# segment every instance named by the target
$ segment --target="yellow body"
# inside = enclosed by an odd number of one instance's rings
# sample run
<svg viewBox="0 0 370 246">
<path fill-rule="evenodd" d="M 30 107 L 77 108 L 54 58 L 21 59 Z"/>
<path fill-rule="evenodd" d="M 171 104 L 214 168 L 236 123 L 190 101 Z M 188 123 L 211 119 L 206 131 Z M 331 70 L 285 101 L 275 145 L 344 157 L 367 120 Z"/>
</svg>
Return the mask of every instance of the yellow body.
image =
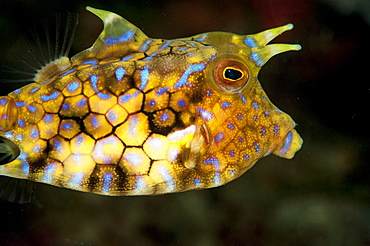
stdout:
<svg viewBox="0 0 370 246">
<path fill-rule="evenodd" d="M 271 39 L 294 26 L 290 24 L 253 35 L 240 35 L 218 32 L 205 33 L 188 38 L 171 40 L 151 39 L 133 25 L 114 13 L 87 7 L 91 11 L 104 21 L 104 29 L 92 47 L 69 59 L 64 57 L 43 68 L 35 77 L 35 82 L 0 98 L 0 135 L 14 143 L 20 149 L 20 156 L 8 163 L 1 163 L 0 175 L 41 182 L 82 191 L 110 195 L 148 195 L 214 187 L 224 184 L 238 177 L 254 165 L 257 160 L 271 153 L 287 158 L 292 158 L 295 152 L 301 148 L 302 140 L 294 129 L 295 124 L 289 116 L 278 109 L 270 102 L 257 79 L 259 70 L 273 55 L 290 50 L 300 50 L 300 45 L 276 44 L 266 45 Z"/>
</svg>

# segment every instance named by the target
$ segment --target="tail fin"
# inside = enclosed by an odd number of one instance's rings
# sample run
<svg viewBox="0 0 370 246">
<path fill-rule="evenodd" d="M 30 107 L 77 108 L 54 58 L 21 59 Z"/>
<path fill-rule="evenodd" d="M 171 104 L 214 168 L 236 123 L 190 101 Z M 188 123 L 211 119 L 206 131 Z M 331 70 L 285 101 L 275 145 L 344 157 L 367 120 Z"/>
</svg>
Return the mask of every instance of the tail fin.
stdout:
<svg viewBox="0 0 370 246">
<path fill-rule="evenodd" d="M 3 165 L 8 163 L 14 160 L 19 156 L 20 152 L 20 150 L 17 145 L 10 140 L 6 138 L 0 136 L 0 165 Z"/>
</svg>

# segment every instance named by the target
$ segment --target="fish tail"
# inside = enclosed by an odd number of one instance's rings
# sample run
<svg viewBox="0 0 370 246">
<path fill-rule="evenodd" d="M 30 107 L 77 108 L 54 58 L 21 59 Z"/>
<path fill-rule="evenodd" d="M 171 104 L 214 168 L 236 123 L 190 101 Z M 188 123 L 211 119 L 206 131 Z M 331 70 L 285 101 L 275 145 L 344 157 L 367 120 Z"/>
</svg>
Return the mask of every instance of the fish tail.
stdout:
<svg viewBox="0 0 370 246">
<path fill-rule="evenodd" d="M 10 140 L 4 137 L 1 137 L 0 135 L 0 166 L 11 162 L 16 159 L 19 155 L 20 154 L 20 150 L 18 146 Z"/>
</svg>

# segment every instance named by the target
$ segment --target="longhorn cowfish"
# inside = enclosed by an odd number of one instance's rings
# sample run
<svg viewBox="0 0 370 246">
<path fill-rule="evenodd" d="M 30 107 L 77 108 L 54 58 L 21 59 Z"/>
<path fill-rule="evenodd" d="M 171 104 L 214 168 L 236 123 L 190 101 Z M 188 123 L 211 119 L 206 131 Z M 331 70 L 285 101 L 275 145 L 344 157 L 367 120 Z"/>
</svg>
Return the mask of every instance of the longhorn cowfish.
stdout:
<svg viewBox="0 0 370 246">
<path fill-rule="evenodd" d="M 262 157 L 272 154 L 289 159 L 301 148 L 302 140 L 294 128 L 295 124 L 291 117 L 274 106 L 267 97 L 257 78 L 259 70 L 272 56 L 287 51 L 300 50 L 300 44 L 267 44 L 283 32 L 293 29 L 292 23 L 251 35 L 239 35 L 223 32 L 211 32 L 173 40 L 153 39 L 148 37 L 139 29 L 120 16 L 111 12 L 88 7 L 86 9 L 99 17 L 104 22 L 104 29 L 91 47 L 70 58 L 62 57 L 43 67 L 35 76 L 33 82 L 0 98 L 0 175 L 39 182 L 81 191 L 114 196 L 137 195 L 152 195 L 215 187 L 235 179 L 249 169 Z"/>
</svg>

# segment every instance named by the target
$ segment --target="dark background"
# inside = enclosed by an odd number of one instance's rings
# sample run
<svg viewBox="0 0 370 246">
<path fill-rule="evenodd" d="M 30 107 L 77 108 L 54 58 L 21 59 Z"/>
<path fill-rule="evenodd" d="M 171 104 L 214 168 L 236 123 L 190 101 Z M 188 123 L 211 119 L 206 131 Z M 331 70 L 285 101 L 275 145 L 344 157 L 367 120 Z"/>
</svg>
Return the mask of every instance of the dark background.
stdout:
<svg viewBox="0 0 370 246">
<path fill-rule="evenodd" d="M 45 18 L 55 18 L 55 13 L 71 12 L 80 14 L 80 22 L 71 55 L 90 46 L 102 29 L 101 21 L 83 8 L 88 5 L 118 13 L 139 27 L 149 36 L 155 38 L 177 38 L 215 30 L 246 34 L 254 33 L 288 23 L 294 23 L 295 28 L 272 42 L 300 43 L 303 49 L 299 52 L 284 53 L 270 60 L 261 71 L 259 78 L 272 102 L 293 117 L 298 124 L 297 129 L 305 141 L 303 147 L 291 161 L 272 156 L 260 160 L 257 165 L 237 180 L 219 188 L 151 197 L 107 197 L 73 191 L 42 184 L 35 184 L 35 199 L 31 204 L 21 205 L 0 201 L 0 245 L 232 245 L 370 245 L 370 182 L 369 109 L 370 103 L 369 60 L 370 2 L 366 0 L 347 1 L 321 0 L 256 0 L 124 1 L 69 1 L 65 0 L 49 1 L 32 1 L 0 0 L 0 51 L 4 52 L 21 36 Z M 1 84 L 1 96 L 23 85 L 18 83 Z M 1 55 L 0 60 L 7 62 L 5 56 Z"/>
</svg>

